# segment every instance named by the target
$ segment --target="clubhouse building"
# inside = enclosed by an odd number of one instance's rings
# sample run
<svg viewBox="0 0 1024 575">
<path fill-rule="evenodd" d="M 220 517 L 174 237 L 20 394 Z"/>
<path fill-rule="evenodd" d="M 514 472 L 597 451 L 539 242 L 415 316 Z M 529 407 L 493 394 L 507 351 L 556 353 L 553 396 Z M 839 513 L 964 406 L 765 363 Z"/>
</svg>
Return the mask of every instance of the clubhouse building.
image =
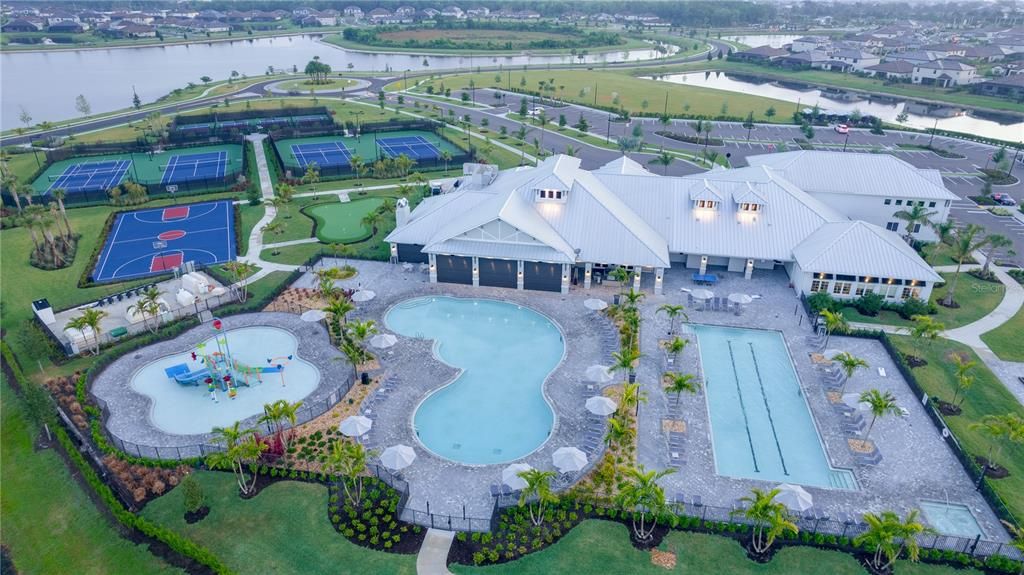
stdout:
<svg viewBox="0 0 1024 575">
<path fill-rule="evenodd" d="M 500 171 L 494 166 L 466 163 L 463 175 L 448 192 L 426 198 L 411 212 L 407 200 L 397 203 L 397 228 L 387 236 L 393 261 L 426 264 L 431 281 L 567 293 L 571 285 L 587 290 L 617 266 L 634 272 L 634 285 L 639 290 L 642 278 L 653 277 L 653 293 L 661 293 L 666 268 L 687 268 L 700 275 L 729 271 L 748 278 L 762 270 L 784 268 L 797 294 L 824 291 L 838 298 L 854 298 L 872 290 L 893 301 L 914 297 L 927 300 L 934 283 L 943 280 L 905 241 L 906 224 L 893 215 L 919 204 L 932 213 L 931 221 L 945 221 L 954 195 L 945 188 L 937 171 L 919 169 L 891 155 L 801 151 L 749 157 L 749 167 L 717 170 L 681 177 L 657 176 L 625 156 L 592 171 L 581 169 L 579 159 L 556 154 L 536 166 Z M 935 237 L 927 225 L 908 232 L 926 241 Z"/>
</svg>

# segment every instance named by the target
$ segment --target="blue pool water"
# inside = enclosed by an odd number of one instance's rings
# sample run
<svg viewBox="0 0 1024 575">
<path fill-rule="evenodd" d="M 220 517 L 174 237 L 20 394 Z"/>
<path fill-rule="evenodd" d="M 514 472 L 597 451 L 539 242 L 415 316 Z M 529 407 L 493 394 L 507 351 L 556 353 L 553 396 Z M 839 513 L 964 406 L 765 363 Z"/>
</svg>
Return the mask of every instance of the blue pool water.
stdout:
<svg viewBox="0 0 1024 575">
<path fill-rule="evenodd" d="M 833 469 L 829 464 L 806 401 L 803 395 L 786 346 L 780 332 L 695 325 L 705 379 L 717 471 L 721 475 L 778 482 L 786 482 L 828 488 L 856 489 L 855 479 L 849 471 Z"/>
<path fill-rule="evenodd" d="M 240 363 L 249 366 L 265 366 L 269 358 L 293 355 L 293 360 L 284 362 L 284 370 L 280 373 L 261 374 L 262 383 L 250 379 L 251 387 L 239 386 L 236 397 L 231 400 L 219 387 L 216 392 L 217 402 L 212 400 L 205 383 L 195 386 L 179 384 L 166 376 L 163 369 L 178 364 L 186 364 L 191 371 L 201 370 L 206 366 L 191 359 L 192 349 L 156 360 L 143 366 L 133 374 L 130 385 L 136 391 L 152 399 L 150 419 L 154 426 L 168 433 L 185 435 L 207 433 L 215 426 L 227 426 L 251 416 L 263 413 L 263 405 L 283 398 L 291 402 L 303 399 L 318 386 L 321 374 L 315 366 L 297 356 L 298 340 L 288 331 L 274 327 L 260 326 L 229 330 L 227 336 L 233 358 Z M 206 354 L 218 350 L 212 337 L 206 341 Z M 240 379 L 239 374 L 233 374 L 236 380 Z"/>
<path fill-rule="evenodd" d="M 441 457 L 468 464 L 494 464 L 515 460 L 531 453 L 544 443 L 553 427 L 554 415 L 542 392 L 544 381 L 562 360 L 564 347 L 561 333 L 549 319 L 533 310 L 513 304 L 491 300 L 426 297 L 407 301 L 395 306 L 386 314 L 385 321 L 390 330 L 406 336 L 435 339 L 435 352 L 442 361 L 463 371 L 454 381 L 429 395 L 415 411 L 413 425 L 423 445 Z"/>
<path fill-rule="evenodd" d="M 922 500 L 919 505 L 928 523 L 940 534 L 970 538 L 978 536 L 985 536 L 979 524 L 970 509 L 964 505 L 960 504 L 926 500 Z"/>
</svg>

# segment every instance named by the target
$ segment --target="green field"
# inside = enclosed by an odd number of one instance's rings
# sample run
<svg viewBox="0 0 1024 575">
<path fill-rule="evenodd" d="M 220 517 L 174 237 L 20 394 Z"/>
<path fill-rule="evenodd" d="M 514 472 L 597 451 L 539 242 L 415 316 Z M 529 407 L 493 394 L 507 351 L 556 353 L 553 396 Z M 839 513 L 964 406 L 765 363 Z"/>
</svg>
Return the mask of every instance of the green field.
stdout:
<svg viewBox="0 0 1024 575">
<path fill-rule="evenodd" d="M 318 92 L 339 90 L 355 84 L 354 80 L 338 78 L 328 78 L 328 83 L 324 84 L 313 84 L 309 78 L 289 80 L 276 85 L 275 88 L 285 90 L 293 90 L 307 93 L 311 90 Z"/>
<path fill-rule="evenodd" d="M 1024 306 L 1011 319 L 996 329 L 983 334 L 981 338 L 999 358 L 1005 361 L 1024 362 L 1024 344 L 1021 340 L 1021 336 L 1024 335 Z"/>
<path fill-rule="evenodd" d="M 173 156 L 210 153 L 223 151 L 227 153 L 229 163 L 226 173 L 238 173 L 242 168 L 243 147 L 238 144 L 224 144 L 213 146 L 206 146 L 175 150 L 167 150 L 156 154 L 137 153 L 112 154 L 97 156 L 79 157 L 58 161 L 49 166 L 32 184 L 37 194 L 41 194 L 48 190 L 58 176 L 71 166 L 85 162 L 99 162 L 121 160 L 126 160 L 132 163 L 124 178 L 146 184 L 160 183 L 167 165 Z"/>
<path fill-rule="evenodd" d="M 359 155 L 367 165 L 371 164 L 379 158 L 386 156 L 383 150 L 378 150 L 377 140 L 382 139 L 418 136 L 425 139 L 442 151 L 447 151 L 453 155 L 458 155 L 460 151 L 456 146 L 435 134 L 431 132 L 419 130 L 404 130 L 377 134 L 365 133 L 357 137 L 328 136 L 279 140 L 274 143 L 286 168 L 298 173 L 303 171 L 292 149 L 292 145 L 314 144 L 321 143 L 339 143 L 345 147 L 351 155 Z M 425 164 L 434 165 L 434 161 L 426 160 Z M 306 152 L 306 159 L 312 161 L 310 154 Z"/>
<path fill-rule="evenodd" d="M 415 91 L 424 91 L 428 85 L 433 85 L 435 90 L 450 88 L 454 91 L 468 88 L 471 79 L 477 88 L 489 87 L 522 89 L 537 91 L 541 80 L 557 87 L 554 92 L 545 92 L 548 96 L 589 106 L 621 107 L 633 113 L 659 114 L 666 109 L 670 114 L 714 117 L 723 115 L 722 108 L 726 104 L 726 115 L 745 118 L 749 112 L 753 112 L 755 120 L 764 121 L 787 122 L 792 120 L 780 113 L 770 119 L 763 114 L 771 106 L 777 111 L 791 109 L 791 103 L 750 94 L 742 94 L 692 86 L 682 85 L 634 77 L 621 72 L 582 70 L 552 70 L 548 71 L 509 71 L 499 74 L 495 72 L 449 76 L 423 82 Z M 508 102 L 514 111 L 518 108 L 519 101 L 515 95 Z M 400 90 L 400 82 L 388 87 Z"/>
<path fill-rule="evenodd" d="M 397 575 L 415 573 L 415 556 L 391 554 L 369 550 L 351 543 L 333 529 L 327 517 L 327 489 L 320 485 L 298 482 L 278 482 L 268 487 L 252 500 L 240 500 L 236 481 L 229 472 L 196 472 L 211 511 L 205 519 L 193 525 L 187 525 L 183 518 L 182 489 L 177 489 L 147 505 L 141 515 L 177 531 L 212 550 L 229 566 L 238 573 L 273 573 Z"/>
<path fill-rule="evenodd" d="M 116 572 L 136 575 L 182 573 L 149 553 L 148 548 L 123 539 L 69 472 L 63 460 L 53 449 L 37 451 L 33 448 L 34 433 L 23 415 L 22 407 L 5 381 L 0 388 L 2 416 L 2 445 L 0 463 L 0 482 L 2 489 L 0 504 L 3 520 L 0 543 L 9 548 L 15 566 L 22 575 L 69 573 L 102 575 Z"/>
<path fill-rule="evenodd" d="M 384 199 L 380 197 L 372 197 L 353 201 L 348 203 L 325 203 L 316 205 L 305 211 L 317 222 L 316 233 L 321 242 L 328 243 L 352 243 L 369 237 L 371 230 L 361 222 L 362 218 L 379 207 L 384 203 Z"/>
</svg>

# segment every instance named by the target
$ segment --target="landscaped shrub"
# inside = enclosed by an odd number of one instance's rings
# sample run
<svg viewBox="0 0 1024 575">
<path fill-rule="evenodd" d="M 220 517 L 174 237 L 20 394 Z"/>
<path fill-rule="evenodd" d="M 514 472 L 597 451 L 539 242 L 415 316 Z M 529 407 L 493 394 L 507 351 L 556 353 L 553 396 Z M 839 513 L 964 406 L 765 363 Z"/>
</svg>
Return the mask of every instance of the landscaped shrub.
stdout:
<svg viewBox="0 0 1024 575">
<path fill-rule="evenodd" d="M 188 474 L 182 482 L 184 510 L 186 514 L 193 514 L 199 512 L 205 505 L 205 496 L 201 486 L 192 474 Z"/>
<path fill-rule="evenodd" d="M 932 315 L 938 312 L 934 303 L 925 301 L 917 298 L 909 298 L 901 304 L 887 306 L 887 308 L 897 312 L 902 318 L 910 320 L 913 316 L 920 315 Z"/>
<path fill-rule="evenodd" d="M 806 298 L 807 303 L 813 315 L 816 315 L 825 310 L 834 311 L 839 311 L 843 305 L 840 302 L 834 299 L 826 292 L 816 292 Z"/>
<path fill-rule="evenodd" d="M 880 295 L 874 292 L 869 291 L 864 293 L 861 297 L 854 300 L 853 304 L 860 314 L 867 316 L 877 316 L 884 304 L 884 298 Z"/>
</svg>

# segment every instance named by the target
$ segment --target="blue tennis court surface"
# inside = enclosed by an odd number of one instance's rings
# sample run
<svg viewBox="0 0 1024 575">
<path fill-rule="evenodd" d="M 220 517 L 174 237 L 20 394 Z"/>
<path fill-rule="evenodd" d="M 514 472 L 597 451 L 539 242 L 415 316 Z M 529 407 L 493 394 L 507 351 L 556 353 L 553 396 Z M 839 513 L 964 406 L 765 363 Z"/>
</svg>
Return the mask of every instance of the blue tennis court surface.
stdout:
<svg viewBox="0 0 1024 575">
<path fill-rule="evenodd" d="M 171 184 L 190 181 L 218 178 L 223 178 L 227 168 L 228 156 L 226 151 L 204 153 L 174 155 L 169 160 L 161 180 L 161 184 Z"/>
<path fill-rule="evenodd" d="M 378 138 L 377 143 L 381 150 L 390 157 L 394 158 L 404 154 L 410 158 L 416 160 L 426 160 L 437 159 L 441 157 L 441 151 L 432 143 L 421 136 L 406 136 L 404 137 Z"/>
<path fill-rule="evenodd" d="M 216 201 L 132 211 L 118 213 L 94 268 L 93 279 L 98 282 L 124 280 L 165 273 L 189 261 L 206 265 L 232 261 L 235 255 L 234 213 L 231 201 Z"/>
<path fill-rule="evenodd" d="M 56 177 L 49 187 L 48 191 L 62 188 L 69 193 L 99 191 L 106 191 L 118 185 L 124 177 L 132 163 L 127 160 L 114 160 L 110 161 L 88 162 L 78 163 L 68 166 L 63 173 Z"/>
<path fill-rule="evenodd" d="M 348 165 L 351 154 L 343 143 L 335 141 L 304 144 L 291 144 L 292 153 L 300 167 L 305 168 L 308 164 L 315 163 L 320 167 L 337 166 L 343 166 Z"/>
</svg>

